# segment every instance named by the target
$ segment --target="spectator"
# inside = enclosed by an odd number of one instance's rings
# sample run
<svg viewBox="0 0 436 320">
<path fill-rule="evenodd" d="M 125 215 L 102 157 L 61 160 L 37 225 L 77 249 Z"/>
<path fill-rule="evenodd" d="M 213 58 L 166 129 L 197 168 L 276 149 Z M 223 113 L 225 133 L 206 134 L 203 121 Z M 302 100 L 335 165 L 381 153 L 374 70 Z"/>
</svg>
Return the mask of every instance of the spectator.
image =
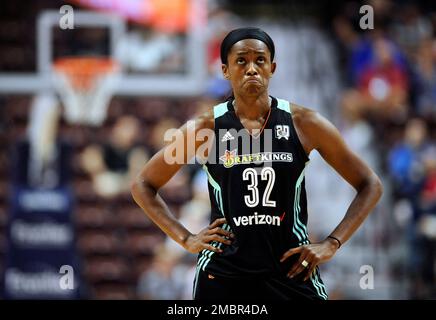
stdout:
<svg viewBox="0 0 436 320">
<path fill-rule="evenodd" d="M 419 46 L 422 41 L 431 37 L 433 31 L 431 23 L 428 18 L 421 14 L 420 9 L 416 3 L 405 3 L 398 11 L 398 19 L 392 25 L 391 31 L 395 40 L 400 46 L 407 56 L 412 59 Z"/>
<path fill-rule="evenodd" d="M 412 282 L 411 294 L 413 298 L 421 298 L 429 294 L 428 282 L 433 286 L 434 274 L 429 264 L 433 267 L 436 246 L 433 237 L 435 233 L 432 216 L 428 215 L 423 215 L 425 207 L 431 208 L 432 201 L 434 194 L 434 174 L 436 166 L 435 157 L 427 131 L 427 123 L 421 119 L 412 119 L 407 123 L 403 141 L 393 148 L 389 155 L 389 171 L 393 179 L 394 195 L 397 199 L 406 198 L 412 211 L 406 229 L 409 248 L 408 261 L 408 269 Z"/>
<path fill-rule="evenodd" d="M 137 288 L 137 294 L 141 299 L 156 300 L 176 300 L 180 299 L 184 296 L 185 282 L 185 275 L 188 270 L 188 268 L 181 264 L 179 264 L 180 259 L 180 255 L 169 249 L 164 245 L 160 245 L 157 249 L 150 269 L 143 273 L 139 280 Z"/>
<path fill-rule="evenodd" d="M 416 112 L 423 117 L 436 118 L 436 48 L 434 40 L 426 40 L 421 42 L 417 55 L 417 62 L 414 71 L 417 84 Z"/>
<path fill-rule="evenodd" d="M 415 198 L 419 189 L 421 187 L 424 175 L 422 155 L 424 151 L 428 146 L 428 136 L 426 123 L 421 119 L 412 119 L 407 122 L 403 140 L 396 145 L 389 153 L 388 160 L 388 167 L 390 174 L 393 179 L 395 190 L 397 197 L 405 197 L 411 199 Z"/>
<path fill-rule="evenodd" d="M 421 244 L 419 248 L 422 258 L 419 272 L 423 286 L 422 291 L 422 297 L 425 298 L 436 299 L 436 279 L 435 268 L 434 268 L 436 260 L 436 147 L 434 144 L 432 147 L 428 148 L 424 154 L 424 167 L 426 171 L 426 175 L 424 180 L 423 187 L 419 199 L 419 205 L 420 213 L 417 224 L 418 228 L 418 234 L 420 238 Z"/>
<path fill-rule="evenodd" d="M 148 157 L 146 153 L 142 148 L 135 146 L 135 140 L 138 135 L 139 127 L 139 121 L 135 118 L 131 116 L 123 116 L 118 119 L 112 129 L 108 143 L 104 144 L 103 146 L 95 145 L 88 146 L 82 153 L 81 158 L 81 164 L 83 168 L 90 176 L 97 194 L 104 197 L 112 197 L 129 190 L 129 183 L 132 176 L 142 164 L 146 162 Z"/>
<path fill-rule="evenodd" d="M 393 120 L 404 117 L 406 112 L 406 104 L 408 96 L 408 80 L 407 76 L 399 64 L 394 61 L 394 47 L 386 39 L 378 39 L 374 44 L 375 62 L 363 69 L 358 79 L 357 88 L 346 92 L 343 98 L 343 107 L 347 109 L 347 113 L 355 114 L 358 117 L 362 117 L 372 115 L 377 119 L 381 118 L 385 120 Z"/>
</svg>

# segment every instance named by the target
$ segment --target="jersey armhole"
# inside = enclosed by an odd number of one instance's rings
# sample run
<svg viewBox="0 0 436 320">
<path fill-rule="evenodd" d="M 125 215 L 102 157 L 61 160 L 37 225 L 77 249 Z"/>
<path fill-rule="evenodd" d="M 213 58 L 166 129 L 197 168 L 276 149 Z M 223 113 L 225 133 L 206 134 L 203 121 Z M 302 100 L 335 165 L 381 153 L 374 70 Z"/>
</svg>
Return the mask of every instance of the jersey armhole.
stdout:
<svg viewBox="0 0 436 320">
<path fill-rule="evenodd" d="M 291 134 L 293 138 L 296 142 L 297 147 L 305 163 L 309 162 L 310 160 L 309 156 L 304 149 L 304 148 L 299 138 L 294 125 L 293 118 L 292 107 L 292 103 L 288 101 L 281 99 L 277 99 L 278 103 L 277 107 L 282 110 L 288 113 L 289 113 L 290 118 L 291 130 Z"/>
</svg>

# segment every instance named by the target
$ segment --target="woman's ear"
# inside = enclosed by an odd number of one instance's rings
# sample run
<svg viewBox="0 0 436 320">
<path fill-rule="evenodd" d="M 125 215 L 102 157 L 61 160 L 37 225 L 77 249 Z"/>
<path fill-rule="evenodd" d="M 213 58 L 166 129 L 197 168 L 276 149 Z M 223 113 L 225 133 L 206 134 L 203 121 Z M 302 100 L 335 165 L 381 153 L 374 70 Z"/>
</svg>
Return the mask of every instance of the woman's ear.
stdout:
<svg viewBox="0 0 436 320">
<path fill-rule="evenodd" d="M 229 80 L 230 78 L 230 76 L 228 72 L 228 66 L 226 64 L 222 64 L 222 72 L 225 79 Z"/>
<path fill-rule="evenodd" d="M 271 66 L 270 76 L 271 78 L 274 73 L 276 69 L 276 62 L 272 62 L 271 65 Z"/>
</svg>

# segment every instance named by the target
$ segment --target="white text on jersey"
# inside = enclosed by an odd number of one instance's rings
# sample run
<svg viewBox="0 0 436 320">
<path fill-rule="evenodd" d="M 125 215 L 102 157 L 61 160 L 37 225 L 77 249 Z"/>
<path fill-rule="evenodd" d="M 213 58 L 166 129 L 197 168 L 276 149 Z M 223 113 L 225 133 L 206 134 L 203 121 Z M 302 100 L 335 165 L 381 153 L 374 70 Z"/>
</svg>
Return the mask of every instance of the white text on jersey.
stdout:
<svg viewBox="0 0 436 320">
<path fill-rule="evenodd" d="M 263 224 L 280 226 L 281 221 L 279 216 L 273 216 L 269 215 L 259 214 L 256 211 L 254 214 L 249 216 L 245 216 L 233 217 L 233 220 L 236 226 L 240 226 L 241 225 L 245 226 L 250 225 L 263 225 Z"/>
</svg>

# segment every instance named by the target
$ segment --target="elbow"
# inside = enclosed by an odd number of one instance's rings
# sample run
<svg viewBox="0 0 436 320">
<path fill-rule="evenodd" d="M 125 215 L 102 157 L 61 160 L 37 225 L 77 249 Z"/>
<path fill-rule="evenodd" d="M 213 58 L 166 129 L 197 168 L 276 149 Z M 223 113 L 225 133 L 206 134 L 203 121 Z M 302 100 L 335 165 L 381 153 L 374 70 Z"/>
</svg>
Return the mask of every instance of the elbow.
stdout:
<svg viewBox="0 0 436 320">
<path fill-rule="evenodd" d="M 146 191 L 145 187 L 147 184 L 143 178 L 140 177 L 142 176 L 137 176 L 132 182 L 131 180 L 130 188 L 131 194 L 134 200 L 138 203 L 138 200 L 144 198 L 146 194 L 145 190 Z"/>
<path fill-rule="evenodd" d="M 130 191 L 133 198 L 137 203 L 143 202 L 143 204 L 147 200 L 149 196 L 154 195 L 157 193 L 156 189 L 152 187 L 150 183 L 140 175 L 139 175 L 132 181 L 131 182 L 130 187 Z"/>
<path fill-rule="evenodd" d="M 139 187 L 138 184 L 137 178 L 135 178 L 135 179 L 131 181 L 130 186 L 130 191 L 133 198 L 135 198 L 135 196 L 138 192 Z"/>
<path fill-rule="evenodd" d="M 137 202 L 138 197 L 139 198 L 141 191 L 141 187 L 140 182 L 138 177 L 135 178 L 135 179 L 131 181 L 130 188 L 131 195 L 133 199 Z"/>
<path fill-rule="evenodd" d="M 377 202 L 380 199 L 383 194 L 384 190 L 384 187 L 382 182 L 380 178 L 374 173 L 371 178 L 370 186 L 374 193 L 376 198 L 377 198 Z"/>
<path fill-rule="evenodd" d="M 369 174 L 366 178 L 364 178 L 356 189 L 357 193 L 365 193 L 377 202 L 379 201 L 384 191 L 384 188 L 380 178 L 379 179 L 378 175 L 373 172 Z"/>
</svg>

